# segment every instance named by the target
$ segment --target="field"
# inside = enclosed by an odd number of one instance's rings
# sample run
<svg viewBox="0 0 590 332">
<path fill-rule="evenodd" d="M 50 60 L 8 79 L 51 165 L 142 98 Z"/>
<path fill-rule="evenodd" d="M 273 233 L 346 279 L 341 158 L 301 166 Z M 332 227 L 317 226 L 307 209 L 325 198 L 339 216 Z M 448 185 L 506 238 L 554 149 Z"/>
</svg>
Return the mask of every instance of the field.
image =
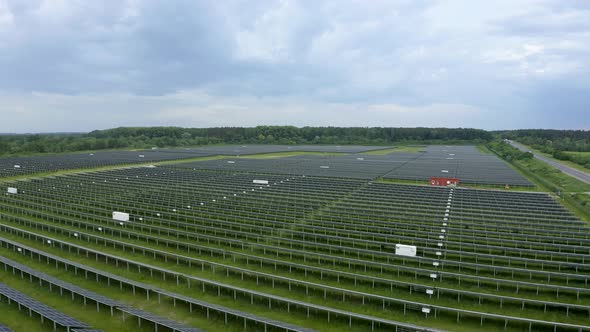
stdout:
<svg viewBox="0 0 590 332">
<path fill-rule="evenodd" d="M 252 156 L 218 155 L 234 149 L 219 147 L 204 159 L 196 159 L 192 152 L 158 151 L 193 158 L 129 167 L 62 173 L 4 181 L 0 198 L 0 283 L 87 325 L 78 326 L 56 323 L 57 330 L 85 327 L 107 331 L 163 331 L 573 331 L 590 331 L 590 227 L 545 193 L 426 186 L 432 167 L 452 153 L 461 161 L 454 170 L 482 183 L 500 184 L 520 181 L 520 175 L 492 155 L 482 154 L 473 147 L 422 148 L 432 153 L 419 164 L 414 159 L 414 179 L 383 176 L 399 170 L 399 158 L 420 153 L 408 151 L 377 155 L 359 153 L 373 148 L 326 147 L 306 155 L 289 149 L 268 151 L 268 146 Z M 38 314 L 18 309 L 15 298 L 10 303 L 0 294 L 0 323 L 16 331 L 53 331 L 54 325 L 47 315 L 42 324 Z M 396 255 L 396 244 L 416 246 L 417 256 Z M 129 213 L 129 220 L 114 220 L 113 211 Z M 6 193 L 7 186 L 19 189 L 17 194 Z M 522 188 L 535 189 L 525 179 Z"/>
</svg>

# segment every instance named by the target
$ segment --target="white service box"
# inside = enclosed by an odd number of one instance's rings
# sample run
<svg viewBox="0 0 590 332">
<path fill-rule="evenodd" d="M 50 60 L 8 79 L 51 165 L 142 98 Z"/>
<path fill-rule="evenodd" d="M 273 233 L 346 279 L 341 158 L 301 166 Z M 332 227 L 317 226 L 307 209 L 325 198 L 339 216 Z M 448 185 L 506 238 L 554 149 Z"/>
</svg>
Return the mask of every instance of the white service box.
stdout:
<svg viewBox="0 0 590 332">
<path fill-rule="evenodd" d="M 417 247 L 415 246 L 399 244 L 396 244 L 395 249 L 395 254 L 398 255 L 406 256 L 415 257 L 417 252 Z"/>
<path fill-rule="evenodd" d="M 123 221 L 125 222 L 130 220 L 129 215 L 128 213 L 119 212 L 115 211 L 113 211 L 112 217 L 114 220 Z"/>
</svg>

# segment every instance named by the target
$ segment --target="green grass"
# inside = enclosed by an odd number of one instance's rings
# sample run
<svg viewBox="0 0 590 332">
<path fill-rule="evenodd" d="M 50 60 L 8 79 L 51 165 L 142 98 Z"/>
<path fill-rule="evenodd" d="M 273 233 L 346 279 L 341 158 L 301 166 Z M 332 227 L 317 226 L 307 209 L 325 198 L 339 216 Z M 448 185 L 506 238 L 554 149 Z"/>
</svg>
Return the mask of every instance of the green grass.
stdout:
<svg viewBox="0 0 590 332">
<path fill-rule="evenodd" d="M 4 301 L 0 301 L 0 323 L 10 328 L 11 330 L 19 332 L 20 331 L 35 332 L 52 331 L 52 325 L 47 321 L 42 325 L 40 320 L 38 317 L 30 318 L 27 310 L 23 310 L 19 311 L 17 304 L 9 304 Z M 0 273 L 0 282 L 4 279 Z"/>
<path fill-rule="evenodd" d="M 564 153 L 574 155 L 578 156 L 589 157 L 590 157 L 590 152 L 580 152 L 568 151 Z"/>
<path fill-rule="evenodd" d="M 493 154 L 485 145 L 481 144 L 477 144 L 476 147 L 476 148 L 480 153 L 487 154 Z"/>
<path fill-rule="evenodd" d="M 561 160 L 554 158 L 551 154 L 543 152 L 537 149 L 535 149 L 528 145 L 523 144 L 519 142 L 517 143 L 519 144 L 533 152 L 533 153 L 550 159 L 568 166 L 584 172 L 589 173 L 590 169 L 584 167 L 584 166 L 568 160 Z M 590 158 L 590 152 L 574 152 L 568 151 L 563 153 L 574 155 L 579 155 Z"/>
<path fill-rule="evenodd" d="M 529 159 L 525 160 L 520 160 L 514 161 L 519 165 L 530 171 L 538 176 L 562 189 L 563 192 L 590 192 L 590 185 L 572 177 L 537 159 Z"/>
</svg>

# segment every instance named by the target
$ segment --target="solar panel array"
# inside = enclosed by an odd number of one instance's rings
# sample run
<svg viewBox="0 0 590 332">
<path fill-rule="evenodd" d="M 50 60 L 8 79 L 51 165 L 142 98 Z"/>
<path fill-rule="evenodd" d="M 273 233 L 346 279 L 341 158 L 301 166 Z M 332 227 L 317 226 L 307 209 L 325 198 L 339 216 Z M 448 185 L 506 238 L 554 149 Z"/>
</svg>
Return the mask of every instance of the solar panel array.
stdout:
<svg viewBox="0 0 590 332">
<path fill-rule="evenodd" d="M 220 170 L 230 172 L 252 172 L 272 174 L 283 174 L 313 176 L 368 179 L 372 179 L 378 177 L 387 172 L 391 169 L 391 165 L 386 162 L 372 161 L 365 161 L 365 157 L 361 157 L 358 155 L 336 156 L 322 156 L 304 155 L 291 157 L 275 159 L 241 159 L 234 158 L 184 163 L 173 165 L 172 167 L 192 169 L 209 170 Z"/>
<path fill-rule="evenodd" d="M 242 155 L 266 153 L 303 151 L 310 152 L 330 152 L 353 153 L 388 148 L 383 146 L 348 146 L 296 145 L 291 146 L 281 145 L 229 145 L 227 146 L 219 146 L 195 148 L 171 148 L 125 151 L 100 151 L 88 153 L 75 153 L 59 155 L 45 155 L 25 157 L 8 157 L 0 158 L 0 177 L 14 176 L 71 169 L 91 168 L 124 164 L 128 164 L 163 161 L 219 155 Z"/>
<path fill-rule="evenodd" d="M 128 307 L 124 307 L 122 308 L 118 308 L 121 312 L 135 316 L 141 319 L 149 321 L 161 326 L 169 328 L 174 331 L 183 332 L 202 332 L 202 330 L 195 328 L 191 328 L 179 323 L 150 313 L 139 309 Z"/>
<path fill-rule="evenodd" d="M 28 309 L 42 316 L 47 319 L 52 321 L 56 324 L 65 327 L 69 329 L 79 327 L 88 327 L 88 325 L 57 310 L 35 300 L 12 288 L 0 282 L 0 295 L 11 300 Z"/>
<path fill-rule="evenodd" d="M 107 152 L 82 153 L 58 155 L 46 155 L 26 157 L 16 157 L 0 158 L 0 177 L 23 175 L 72 169 L 94 168 L 98 167 L 127 164 L 172 160 L 204 156 L 207 156 L 211 154 L 196 153 L 190 154 L 153 151 L 111 151 Z"/>
<path fill-rule="evenodd" d="M 463 328 L 497 330 L 587 330 L 590 311 L 590 227 L 567 210 L 547 194 L 404 185 L 376 182 L 369 178 L 290 175 L 270 172 L 278 165 L 266 168 L 261 162 L 257 173 L 251 172 L 250 168 L 225 170 L 166 167 L 123 169 L 14 182 L 20 191 L 18 195 L 0 195 L 0 231 L 25 244 L 53 250 L 59 256 L 75 255 L 89 265 L 100 262 L 141 272 L 144 284 L 166 281 L 176 285 L 186 285 L 186 292 L 201 291 L 222 301 L 261 308 L 288 321 L 291 316 L 306 328 L 317 328 L 314 321 L 328 321 L 339 329 L 391 330 L 395 327 L 419 330 L 426 326 L 434 329 L 441 320 L 451 329 L 459 322 Z M 395 157 L 366 156 L 362 161 L 341 155 L 333 158 L 299 156 L 284 159 L 288 162 L 318 163 L 348 158 L 354 163 Z M 415 245 L 419 254 L 414 257 L 396 255 L 396 244 Z M 169 293 L 175 300 L 214 309 L 219 303 L 201 303 Z M 112 220 L 112 211 L 125 211 L 131 215 L 129 223 Z M 246 315 L 241 315 L 238 324 L 246 323 Z M 135 260 L 136 254 L 146 258 L 141 261 Z M 165 291 L 149 290 L 165 296 Z M 254 183 L 264 179 L 268 184 Z"/>
<path fill-rule="evenodd" d="M 0 262 L 6 267 L 10 267 L 19 271 L 21 271 L 40 280 L 69 291 L 72 293 L 77 294 L 91 300 L 109 307 L 121 307 L 125 305 L 120 302 L 96 293 L 61 280 L 61 279 L 53 277 L 44 273 L 31 268 L 27 266 L 16 262 L 4 257 L 0 256 Z"/>
<path fill-rule="evenodd" d="M 427 180 L 431 177 L 450 177 L 459 178 L 462 183 L 487 184 L 503 184 L 525 186 L 533 186 L 529 181 L 494 155 L 482 153 L 473 146 L 428 146 L 423 154 L 392 170 L 383 176 L 384 178 L 414 180 Z"/>
<path fill-rule="evenodd" d="M 235 145 L 213 146 L 194 148 L 170 149 L 159 149 L 157 151 L 178 153 L 176 152 L 224 155 L 244 155 L 270 153 L 285 152 L 312 152 L 335 153 L 358 153 L 389 148 L 388 146 L 370 146 L 348 145 L 254 145 Z"/>
<path fill-rule="evenodd" d="M 461 183 L 524 186 L 534 186 L 530 182 L 494 155 L 481 153 L 474 146 L 428 146 L 423 152 L 417 153 L 396 152 L 384 155 L 364 155 L 360 154 L 319 156 L 315 155 L 303 155 L 269 160 L 240 158 L 179 163 L 173 166 L 180 168 L 266 173 L 347 178 L 372 179 L 378 178 L 410 180 L 426 182 L 432 177 L 458 177 Z"/>
<path fill-rule="evenodd" d="M 116 309 L 141 319 L 149 321 L 160 326 L 163 326 L 179 332 L 200 332 L 201 330 L 187 326 L 178 322 L 156 315 L 146 311 L 134 308 L 120 302 L 56 278 L 4 257 L 0 256 L 0 261 L 4 266 L 7 271 L 9 267 L 14 271 L 24 273 L 39 280 L 79 295 L 87 299 L 93 300 L 97 303 Z M 73 332 L 93 332 L 99 330 L 89 329 L 77 329 Z M 157 292 L 157 289 L 145 285 L 135 284 Z M 167 292 L 166 295 L 173 296 L 173 293 Z M 114 278 L 118 279 L 115 275 L 110 275 Z M 80 264 L 76 267 L 82 267 Z M 2 331 L 1 326 L 0 324 L 0 331 Z M 222 309 L 220 306 L 218 309 Z M 23 249 L 23 247 L 18 248 Z"/>
<path fill-rule="evenodd" d="M 312 330 L 255 315 L 221 306 L 212 304 L 189 297 L 161 289 L 148 284 L 135 281 L 110 273 L 97 269 L 92 268 L 76 262 L 40 251 L 22 244 L 0 237 L 0 245 L 10 247 L 22 254 L 32 255 L 36 254 L 40 258 L 51 260 L 68 267 L 77 271 L 90 273 L 113 282 L 117 282 L 122 286 L 123 284 L 131 286 L 134 289 L 142 289 L 149 293 L 166 296 L 177 301 L 183 301 L 192 305 L 200 306 L 209 310 L 225 314 L 229 314 L 235 317 L 256 323 L 261 323 L 265 330 L 268 328 L 278 328 L 287 332 L 312 332 Z M 107 298 L 100 303 L 107 304 L 111 303 L 120 310 L 125 309 L 128 314 L 139 314 L 138 318 L 147 320 L 158 325 L 164 326 L 178 330 L 195 330 L 195 329 L 157 315 L 152 314 L 142 310 L 134 310 L 129 306 Z M 8 271 L 8 267 L 22 271 L 43 281 L 53 284 L 56 279 L 48 275 L 35 270 L 31 269 L 26 266 L 0 256 L 0 262 L 5 265 L 5 270 Z M 79 288 L 74 285 L 57 280 L 56 285 L 95 300 L 100 300 L 105 298 L 95 293 Z M 74 331 L 93 331 L 84 329 Z M 58 243 L 56 239 L 52 239 L 53 243 Z"/>
<path fill-rule="evenodd" d="M 457 177 L 463 183 L 528 186 L 533 185 L 511 168 L 493 155 L 481 153 L 473 146 L 429 146 L 419 153 L 411 153 L 397 152 L 386 155 L 358 155 L 358 153 L 387 148 L 382 146 L 336 146 L 302 145 L 287 146 L 283 145 L 231 145 L 196 148 L 162 149 L 135 151 L 118 151 L 25 157 L 0 158 L 0 177 L 30 174 L 70 169 L 91 168 L 105 166 L 174 160 L 218 155 L 233 156 L 246 156 L 251 154 L 304 151 L 309 152 L 336 152 L 348 154 L 320 156 L 309 155 L 271 160 L 254 160 L 238 158 L 234 160 L 214 160 L 182 164 L 177 167 L 203 169 L 218 169 L 283 174 L 358 178 L 369 179 L 378 177 L 419 181 L 425 181 L 434 176 Z"/>
<path fill-rule="evenodd" d="M 9 328 L 1 324 L 0 325 L 0 332 L 11 332 L 13 331 Z"/>
</svg>

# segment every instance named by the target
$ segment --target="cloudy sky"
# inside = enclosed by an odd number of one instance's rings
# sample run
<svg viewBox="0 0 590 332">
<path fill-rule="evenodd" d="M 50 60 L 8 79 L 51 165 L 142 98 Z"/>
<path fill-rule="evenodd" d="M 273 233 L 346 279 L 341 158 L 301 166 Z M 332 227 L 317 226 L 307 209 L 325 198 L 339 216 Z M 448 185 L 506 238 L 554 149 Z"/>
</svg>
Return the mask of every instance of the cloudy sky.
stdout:
<svg viewBox="0 0 590 332">
<path fill-rule="evenodd" d="M 111 1 L 65 0 L 0 0 L 0 132 L 33 132 L 86 131 L 122 126 L 169 125 L 189 127 L 277 125 L 316 126 L 438 126 L 492 129 L 527 128 L 557 128 L 590 129 L 590 1 L 546 0 L 523 1 L 511 0 L 481 1 L 358 0 L 295 1 L 115 0 Z"/>
</svg>

